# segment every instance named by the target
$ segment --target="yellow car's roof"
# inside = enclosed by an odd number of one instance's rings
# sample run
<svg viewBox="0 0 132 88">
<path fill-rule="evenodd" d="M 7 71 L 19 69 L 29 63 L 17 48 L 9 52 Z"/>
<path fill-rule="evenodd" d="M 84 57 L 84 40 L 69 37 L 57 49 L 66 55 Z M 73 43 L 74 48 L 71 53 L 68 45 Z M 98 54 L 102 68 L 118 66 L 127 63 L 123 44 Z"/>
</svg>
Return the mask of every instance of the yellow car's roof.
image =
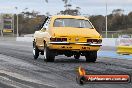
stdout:
<svg viewBox="0 0 132 88">
<path fill-rule="evenodd" d="M 70 18 L 79 19 L 83 19 L 87 20 L 89 19 L 82 16 L 78 16 L 66 15 L 55 15 L 50 17 L 54 18 L 52 19 L 63 18 Z"/>
</svg>

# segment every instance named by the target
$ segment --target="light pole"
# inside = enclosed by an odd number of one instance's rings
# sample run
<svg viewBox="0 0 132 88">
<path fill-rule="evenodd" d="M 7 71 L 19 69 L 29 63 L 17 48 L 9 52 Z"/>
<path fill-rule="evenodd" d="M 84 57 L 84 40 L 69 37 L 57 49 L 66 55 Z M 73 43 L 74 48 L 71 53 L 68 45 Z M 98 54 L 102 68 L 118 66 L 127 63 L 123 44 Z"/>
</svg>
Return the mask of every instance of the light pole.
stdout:
<svg viewBox="0 0 132 88">
<path fill-rule="evenodd" d="M 14 30 L 15 26 L 14 28 L 15 23 L 14 18 L 15 15 L 13 13 L 13 27 L 12 25 L 13 33 L 13 38 L 14 36 Z"/>
<path fill-rule="evenodd" d="M 108 36 L 108 25 L 107 22 L 108 24 L 107 13 L 107 9 L 108 11 L 107 4 L 107 0 L 106 1 L 106 39 Z"/>
<path fill-rule="evenodd" d="M 19 16 L 18 12 L 16 12 L 17 20 L 17 37 L 19 37 L 19 25 L 18 27 L 19 23 L 19 21 L 18 23 L 19 19 L 18 14 Z M 15 7 L 16 11 L 18 10 L 18 7 Z"/>
<path fill-rule="evenodd" d="M 0 20 L 1 28 L 0 26 L 1 30 L 1 37 L 3 37 L 3 14 L 0 14 Z"/>
</svg>

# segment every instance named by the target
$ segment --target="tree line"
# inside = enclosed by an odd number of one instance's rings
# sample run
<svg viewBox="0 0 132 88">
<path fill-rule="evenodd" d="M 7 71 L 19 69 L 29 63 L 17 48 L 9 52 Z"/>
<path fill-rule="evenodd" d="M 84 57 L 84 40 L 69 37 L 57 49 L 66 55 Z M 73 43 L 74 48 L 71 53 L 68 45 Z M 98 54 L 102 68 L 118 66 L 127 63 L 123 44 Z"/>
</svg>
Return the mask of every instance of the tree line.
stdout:
<svg viewBox="0 0 132 88">
<path fill-rule="evenodd" d="M 19 32 L 20 36 L 22 34 L 30 34 L 34 33 L 37 29 L 38 31 L 38 26 L 42 24 L 46 17 L 46 15 L 38 15 L 38 12 L 32 11 L 34 12 L 21 12 L 23 13 L 19 14 L 18 19 L 19 17 Z M 121 31 L 125 32 L 132 33 L 132 12 L 128 13 L 129 14 L 124 14 L 121 12 L 120 11 L 122 10 L 116 9 L 118 10 L 114 10 L 114 12 L 110 13 L 112 14 L 107 15 L 108 19 L 108 31 Z M 101 15 L 93 15 L 88 17 L 95 27 L 98 32 L 102 33 L 102 31 L 105 31 L 106 24 L 105 20 L 105 16 Z M 62 15 L 62 13 L 67 13 L 66 11 L 71 12 L 70 15 L 72 15 L 72 12 L 74 16 L 75 14 L 75 13 L 76 13 L 80 12 L 76 9 L 76 10 L 72 10 L 68 9 L 64 11 L 60 11 Z M 15 29 L 15 34 L 16 32 L 16 21 L 17 17 L 18 16 L 14 15 L 15 23 L 14 27 Z M 74 11 L 78 11 L 76 12 Z M 75 15 L 79 15 L 77 14 Z"/>
<path fill-rule="evenodd" d="M 118 11 L 115 13 L 110 14 L 106 17 L 108 17 L 108 24 L 107 22 L 108 26 L 108 31 L 116 31 L 127 32 L 132 33 L 132 12 L 128 13 L 129 14 L 118 13 Z M 105 17 L 106 16 L 100 15 L 93 15 L 95 16 L 91 16 L 89 17 L 91 21 L 95 27 L 99 32 L 105 31 L 106 27 L 105 24 L 106 26 Z"/>
</svg>

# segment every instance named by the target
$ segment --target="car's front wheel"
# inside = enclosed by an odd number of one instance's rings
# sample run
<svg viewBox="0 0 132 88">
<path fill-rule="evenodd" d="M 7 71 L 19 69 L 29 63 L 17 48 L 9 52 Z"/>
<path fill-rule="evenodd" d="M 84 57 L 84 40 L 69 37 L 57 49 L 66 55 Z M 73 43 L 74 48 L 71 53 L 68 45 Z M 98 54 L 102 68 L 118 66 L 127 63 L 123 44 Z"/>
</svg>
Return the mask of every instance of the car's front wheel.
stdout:
<svg viewBox="0 0 132 88">
<path fill-rule="evenodd" d="M 33 42 L 33 56 L 35 60 L 38 58 L 39 54 L 39 49 L 37 47 L 35 42 Z"/>
<path fill-rule="evenodd" d="M 47 46 L 46 44 L 44 47 L 44 60 L 48 62 L 54 62 L 55 56 L 52 50 L 50 50 Z"/>
<path fill-rule="evenodd" d="M 86 58 L 86 62 L 95 62 L 97 58 L 97 51 L 90 51 L 92 52 L 87 52 L 85 56 Z"/>
</svg>

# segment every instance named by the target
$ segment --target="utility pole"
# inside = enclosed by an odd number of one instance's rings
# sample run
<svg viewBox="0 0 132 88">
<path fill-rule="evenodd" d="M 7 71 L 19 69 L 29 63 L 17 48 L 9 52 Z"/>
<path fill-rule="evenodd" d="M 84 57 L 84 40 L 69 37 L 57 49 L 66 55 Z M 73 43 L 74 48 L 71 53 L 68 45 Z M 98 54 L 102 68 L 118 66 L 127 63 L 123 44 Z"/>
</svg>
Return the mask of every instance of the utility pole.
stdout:
<svg viewBox="0 0 132 88">
<path fill-rule="evenodd" d="M 17 21 L 17 37 L 19 37 L 19 21 L 18 23 L 19 19 L 18 15 L 19 15 L 17 11 L 18 9 L 18 7 L 15 7 L 16 11 Z"/>
<path fill-rule="evenodd" d="M 17 37 L 19 37 L 19 25 L 18 27 L 19 23 L 19 16 L 18 18 L 19 15 L 17 13 Z"/>
<path fill-rule="evenodd" d="M 3 24 L 4 26 L 3 21 L 3 14 L 0 14 L 0 19 L 1 17 L 0 21 L 1 25 L 1 37 L 3 37 Z"/>
<path fill-rule="evenodd" d="M 12 25 L 13 23 L 12 29 L 13 27 L 13 38 L 14 36 L 14 28 L 15 30 L 14 24 L 15 26 L 14 18 L 15 14 L 13 14 L 13 18 L 12 23 L 13 21 Z"/>
<path fill-rule="evenodd" d="M 107 0 L 106 1 L 106 39 L 108 36 L 108 24 L 107 11 L 108 11 L 107 4 Z"/>
</svg>

